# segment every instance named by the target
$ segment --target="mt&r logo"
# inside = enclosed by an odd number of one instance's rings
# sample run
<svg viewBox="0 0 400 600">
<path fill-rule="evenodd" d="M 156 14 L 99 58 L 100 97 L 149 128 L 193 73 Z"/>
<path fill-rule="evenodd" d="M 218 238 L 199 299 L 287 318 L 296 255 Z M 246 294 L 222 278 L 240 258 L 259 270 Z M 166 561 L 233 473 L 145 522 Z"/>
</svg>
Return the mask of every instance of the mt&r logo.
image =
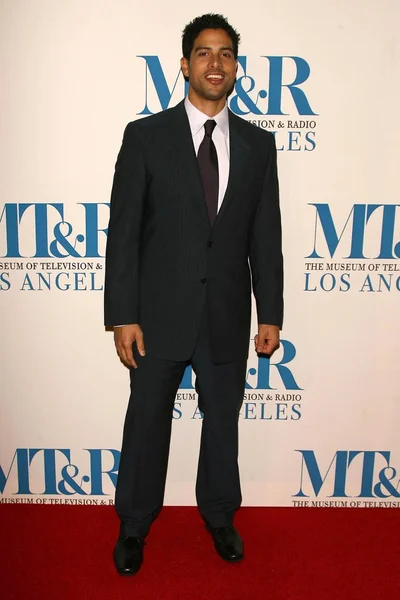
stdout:
<svg viewBox="0 0 400 600">
<path fill-rule="evenodd" d="M 299 384 L 296 373 L 295 359 L 297 352 L 295 344 L 290 340 L 282 339 L 278 350 L 272 358 L 250 354 L 242 405 L 239 415 L 240 420 L 248 422 L 257 420 L 267 422 L 288 422 L 299 421 L 302 417 L 302 411 L 303 389 Z M 180 388 L 176 396 L 173 412 L 173 419 L 178 420 L 187 418 L 192 419 L 202 419 L 203 415 L 200 410 L 197 403 L 198 398 L 195 385 L 196 378 L 192 368 L 188 366 L 181 381 Z"/>
<path fill-rule="evenodd" d="M 62 448 L 17 448 L 14 453 L 6 468 L 0 465 L 0 494 L 9 496 L 0 499 L 0 503 L 81 504 L 113 504 L 113 500 L 101 500 L 102 497 L 113 495 L 116 484 L 119 465 L 120 451 L 113 449 L 85 449 L 84 454 L 79 456 L 79 461 L 72 462 L 71 457 L 72 453 L 70 449 Z M 99 500 L 86 498 L 89 496 L 100 496 Z"/>
<path fill-rule="evenodd" d="M 268 130 L 276 136 L 277 150 L 298 151 L 313 151 L 316 147 L 316 137 L 317 115 L 310 104 L 306 91 L 309 87 L 308 82 L 311 72 L 310 64 L 303 58 L 298 56 L 261 56 L 257 62 L 245 56 L 238 56 L 238 68 L 237 77 L 233 92 L 228 99 L 228 105 L 231 111 L 237 115 L 245 118 L 255 125 Z M 184 79 L 180 69 L 168 80 L 158 55 L 141 55 L 137 57 L 143 60 L 145 69 L 144 84 L 144 99 L 142 109 L 136 114 L 146 116 L 168 109 L 182 99 L 188 93 L 188 84 Z"/>
<path fill-rule="evenodd" d="M 366 293 L 400 292 L 400 205 L 387 203 L 377 204 L 355 204 L 346 210 L 341 216 L 327 203 L 309 204 L 311 214 L 315 217 L 309 221 L 312 234 L 311 253 L 305 256 L 304 292 L 347 292 L 351 289 Z"/>
<path fill-rule="evenodd" d="M 324 461 L 324 467 L 320 466 L 322 461 L 317 459 L 314 450 L 296 450 L 301 457 L 299 490 L 294 495 L 293 505 L 299 507 L 389 507 L 400 507 L 400 481 L 398 472 L 391 464 L 391 452 L 386 450 L 337 450 L 330 462 Z M 335 499 L 317 499 L 322 497 Z M 348 500 L 350 497 L 357 500 Z"/>
<path fill-rule="evenodd" d="M 103 291 L 103 261 L 108 230 L 109 203 L 78 203 L 74 206 L 65 206 L 61 203 L 6 203 L 0 210 L 0 291 L 7 291 L 15 287 L 25 292 L 55 290 L 62 291 Z"/>
</svg>

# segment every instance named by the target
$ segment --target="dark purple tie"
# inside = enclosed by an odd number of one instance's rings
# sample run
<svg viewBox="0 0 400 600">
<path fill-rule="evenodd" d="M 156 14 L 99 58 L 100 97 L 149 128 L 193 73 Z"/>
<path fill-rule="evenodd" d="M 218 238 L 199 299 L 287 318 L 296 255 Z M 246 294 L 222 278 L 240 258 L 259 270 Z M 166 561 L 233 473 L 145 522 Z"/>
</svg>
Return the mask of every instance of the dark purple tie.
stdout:
<svg viewBox="0 0 400 600">
<path fill-rule="evenodd" d="M 218 162 L 217 154 L 215 146 L 211 136 L 216 125 L 215 120 L 207 120 L 204 125 L 205 133 L 204 137 L 199 147 L 197 158 L 201 175 L 207 209 L 211 225 L 212 225 L 217 214 L 219 185 Z"/>
</svg>

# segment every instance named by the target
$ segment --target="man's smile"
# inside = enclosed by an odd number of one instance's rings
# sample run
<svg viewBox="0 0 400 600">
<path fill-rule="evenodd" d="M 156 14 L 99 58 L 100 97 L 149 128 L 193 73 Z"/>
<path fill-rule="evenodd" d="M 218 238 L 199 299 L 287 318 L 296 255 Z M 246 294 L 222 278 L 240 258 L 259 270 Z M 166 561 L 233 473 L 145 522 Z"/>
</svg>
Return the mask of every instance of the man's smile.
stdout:
<svg viewBox="0 0 400 600">
<path fill-rule="evenodd" d="M 210 73 L 205 76 L 206 80 L 213 84 L 214 85 L 218 85 L 222 83 L 225 77 L 223 73 L 217 72 L 219 73 Z"/>
</svg>

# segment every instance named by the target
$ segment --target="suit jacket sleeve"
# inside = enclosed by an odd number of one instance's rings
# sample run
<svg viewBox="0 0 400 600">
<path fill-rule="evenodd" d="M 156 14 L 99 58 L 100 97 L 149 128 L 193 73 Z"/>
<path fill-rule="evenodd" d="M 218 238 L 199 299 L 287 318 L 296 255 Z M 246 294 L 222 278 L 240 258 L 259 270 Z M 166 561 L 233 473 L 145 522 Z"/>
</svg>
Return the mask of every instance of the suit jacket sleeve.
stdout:
<svg viewBox="0 0 400 600">
<path fill-rule="evenodd" d="M 135 123 L 129 123 L 125 130 L 122 145 L 117 159 L 111 195 L 110 214 L 106 254 L 105 295 L 105 325 L 109 326 L 135 323 L 139 323 L 139 300 L 138 287 L 139 265 L 139 249 L 142 217 L 146 191 L 146 170 L 143 152 Z"/>
<path fill-rule="evenodd" d="M 269 154 L 262 191 L 253 223 L 249 257 L 252 275 L 253 292 L 256 300 L 258 323 L 282 326 L 283 316 L 283 261 L 281 245 L 282 241 L 280 208 L 279 203 L 279 191 L 277 171 L 277 156 L 275 139 L 271 134 L 270 139 Z"/>
</svg>

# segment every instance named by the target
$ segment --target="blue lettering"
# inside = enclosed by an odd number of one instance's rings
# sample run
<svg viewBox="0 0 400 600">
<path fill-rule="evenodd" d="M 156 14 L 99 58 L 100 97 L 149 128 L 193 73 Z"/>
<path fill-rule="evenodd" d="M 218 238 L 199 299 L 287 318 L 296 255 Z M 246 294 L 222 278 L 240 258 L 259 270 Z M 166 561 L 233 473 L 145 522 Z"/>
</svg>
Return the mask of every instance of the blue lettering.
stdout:
<svg viewBox="0 0 400 600">
<path fill-rule="evenodd" d="M 257 418 L 255 414 L 254 416 L 254 410 L 256 406 L 257 406 L 255 402 L 245 402 L 244 405 L 245 412 L 244 419 L 252 419 L 252 420 Z"/>
<path fill-rule="evenodd" d="M 204 415 L 202 411 L 200 410 L 198 406 L 197 406 L 195 411 L 192 417 L 192 419 L 194 419 L 198 418 L 203 419 L 204 417 Z"/>
<path fill-rule="evenodd" d="M 347 497 L 345 490 L 347 470 L 348 451 L 337 451 L 328 467 L 325 476 L 322 476 L 313 450 L 295 450 L 301 453 L 302 457 L 301 471 L 300 488 L 295 497 L 307 497 L 310 495 L 303 492 L 304 467 L 306 467 L 308 474 L 315 496 L 317 497 L 332 467 L 335 462 L 334 489 L 332 497 Z"/>
<path fill-rule="evenodd" d="M 120 456 L 120 451 L 109 448 L 107 449 L 86 449 L 90 456 L 90 478 L 85 476 L 81 479 L 84 481 L 91 481 L 91 489 L 90 493 L 93 495 L 106 495 L 103 491 L 103 476 L 105 475 L 109 477 L 114 487 L 116 487 Z M 103 458 L 105 452 L 112 456 L 112 466 L 108 469 L 103 469 Z"/>
<path fill-rule="evenodd" d="M 265 98 L 268 93 L 264 90 L 260 90 L 257 95 L 257 99 L 255 103 L 248 94 L 253 91 L 255 87 L 255 80 L 247 74 L 247 57 L 241 55 L 238 59 L 238 64 L 242 67 L 244 74 L 243 76 L 237 78 L 234 89 L 236 94 L 231 97 L 229 106 L 233 113 L 241 116 L 246 115 L 251 113 L 259 115 L 264 114 L 257 105 L 259 98 Z M 242 109 L 239 105 L 239 101 L 243 107 Z M 244 110 L 245 107 L 249 110 Z"/>
<path fill-rule="evenodd" d="M 158 56 L 146 56 L 142 55 L 137 58 L 143 58 L 145 62 L 145 105 L 142 111 L 137 114 L 144 115 L 150 115 L 157 111 L 151 111 L 148 106 L 149 88 L 149 76 L 150 76 L 162 110 L 166 110 L 169 106 L 170 102 L 178 81 L 183 75 L 180 69 L 171 90 L 169 87 Z M 184 91 L 184 95 L 186 95 L 188 91 L 188 82 L 185 82 Z"/>
<path fill-rule="evenodd" d="M 315 137 L 315 131 L 308 131 L 305 136 L 306 142 L 309 142 L 309 147 L 306 143 L 303 150 L 307 151 L 311 151 L 315 150 L 316 146 Z"/>
<path fill-rule="evenodd" d="M 299 137 L 302 133 L 299 131 L 289 131 L 288 136 L 289 134 L 289 142 L 288 151 L 301 151 L 301 147 L 298 142 L 299 142 Z"/>
<path fill-rule="evenodd" d="M 375 461 L 376 454 L 379 454 L 384 457 L 389 465 L 390 457 L 390 453 L 383 451 L 378 452 L 374 451 L 350 451 L 349 454 L 348 467 L 357 455 L 363 454 L 363 461 L 361 483 L 361 489 L 359 497 L 374 497 L 373 492 L 373 485 Z"/>
<path fill-rule="evenodd" d="M 317 113 L 313 112 L 305 94 L 303 90 L 298 87 L 306 81 L 310 74 L 310 68 L 307 62 L 303 58 L 294 56 L 264 56 L 270 62 L 270 71 L 268 96 L 269 100 L 268 105 L 268 114 L 280 115 L 287 114 L 282 112 L 281 106 L 282 102 L 282 88 L 286 87 L 289 91 L 291 95 L 297 110 L 300 115 L 316 115 Z M 283 84 L 283 62 L 284 58 L 294 61 L 296 68 L 296 75 L 294 81 L 289 84 Z"/>
<path fill-rule="evenodd" d="M 19 232 L 18 205 L 16 204 L 12 204 L 6 203 L 0 216 L 0 224 L 5 217 L 6 235 L 6 253 L 3 257 L 21 257 L 19 250 Z"/>
<path fill-rule="evenodd" d="M 283 403 L 280 403 L 276 405 L 277 414 L 276 419 L 279 420 L 287 420 L 288 418 L 286 414 L 287 409 L 287 405 Z"/>
<path fill-rule="evenodd" d="M 350 283 L 349 278 L 350 280 L 350 275 L 349 273 L 345 273 L 341 275 L 340 280 L 344 287 L 340 286 L 340 291 L 343 292 L 347 292 L 350 288 Z"/>
<path fill-rule="evenodd" d="M 293 404 L 292 407 L 292 413 L 295 413 L 291 415 L 291 420 L 298 420 L 301 418 L 301 414 L 300 409 L 301 411 L 301 405 L 299 404 Z"/>
<path fill-rule="evenodd" d="M 263 420 L 272 420 L 272 415 L 268 416 L 265 415 L 266 403 L 262 402 L 264 403 L 261 403 L 261 414 L 260 419 Z"/>
<path fill-rule="evenodd" d="M 365 228 L 372 214 L 379 208 L 383 208 L 380 252 L 375 258 L 387 259 L 390 258 L 400 258 L 400 242 L 393 247 L 394 241 L 394 232 L 396 209 L 398 205 L 391 205 L 375 204 L 371 205 L 361 204 L 354 204 L 339 235 L 336 229 L 330 209 L 329 204 L 310 204 L 316 208 L 314 239 L 314 248 L 311 254 L 306 258 L 324 258 L 317 251 L 317 243 L 318 223 L 320 223 L 326 244 L 331 258 L 333 257 L 336 251 L 350 220 L 352 217 L 351 244 L 350 254 L 344 258 L 354 259 L 361 258 L 367 258 L 363 253 Z"/>
<path fill-rule="evenodd" d="M 18 492 L 19 493 L 31 494 L 29 487 L 29 473 L 27 457 L 27 449 L 17 449 L 14 454 L 9 468 L 6 474 L 0 465 L 0 493 L 3 494 L 13 466 L 16 458 L 17 460 L 18 476 L 18 480 L 20 488 Z"/>
<path fill-rule="evenodd" d="M 182 416 L 181 403 L 175 402 L 174 405 L 173 409 L 173 413 L 172 418 L 175 419 L 180 419 Z"/>
<path fill-rule="evenodd" d="M 369 292 L 373 292 L 375 291 L 371 280 L 370 275 L 367 275 L 359 291 L 362 292 L 366 291 Z"/>
<path fill-rule="evenodd" d="M 193 371 L 190 365 L 188 365 L 185 369 L 184 374 L 183 376 L 179 387 L 182 389 L 194 389 L 194 386 L 192 382 L 193 375 Z"/>
<path fill-rule="evenodd" d="M 70 464 L 70 449 L 36 449 L 29 451 L 30 461 L 31 462 L 35 455 L 43 451 L 44 469 L 45 489 L 43 493 L 46 494 L 58 494 L 56 472 L 56 451 L 62 454 Z"/>
<path fill-rule="evenodd" d="M 309 287 L 310 281 L 311 273 L 307 272 L 305 274 L 305 286 L 304 291 L 311 291 L 313 292 L 317 290 L 316 286 L 312 288 Z"/>
<path fill-rule="evenodd" d="M 312 110 L 305 93 L 300 86 L 306 82 L 310 75 L 310 67 L 305 59 L 295 56 L 261 56 L 269 61 L 269 80 L 268 91 L 264 89 L 256 90 L 256 80 L 247 73 L 247 56 L 238 56 L 238 65 L 243 71 L 243 75 L 238 76 L 235 84 L 234 93 L 229 100 L 230 109 L 236 114 L 243 116 L 252 113 L 258 115 L 266 114 L 283 115 L 282 108 L 282 92 L 285 87 L 288 91 L 298 113 L 302 115 L 313 115 L 317 114 Z M 158 55 L 137 55 L 145 61 L 145 91 L 144 108 L 137 114 L 144 115 L 150 115 L 161 110 L 166 110 L 170 105 L 172 97 L 177 88 L 178 82 L 183 76 L 180 69 L 171 87 L 168 83 Z M 284 62 L 293 61 L 296 70 L 295 77 L 291 83 L 283 83 L 283 70 Z M 151 98 L 150 91 L 155 92 L 159 105 L 159 110 L 150 110 Z M 268 108 L 261 110 L 258 101 L 268 98 Z M 309 151 L 316 147 L 313 138 L 310 134 L 306 139 L 310 144 Z M 185 96 L 188 91 L 188 84 L 186 80 L 184 87 L 181 97 Z M 250 96 L 252 91 L 256 96 L 254 101 Z"/>
<path fill-rule="evenodd" d="M 60 290 L 61 291 L 66 291 L 70 289 L 71 285 L 72 284 L 68 283 L 69 278 L 69 274 L 65 272 L 61 272 L 57 274 L 55 278 L 55 282 L 56 288 Z M 67 282 L 63 283 L 61 282 L 61 278 L 62 278 L 65 277 L 67 281 Z"/>
<path fill-rule="evenodd" d="M 101 287 L 96 287 L 96 272 L 91 272 L 90 275 L 90 290 L 93 291 L 103 291 L 104 287 L 102 284 Z"/>
<path fill-rule="evenodd" d="M 271 367 L 275 367 L 277 370 L 286 389 L 294 390 L 298 390 L 302 389 L 298 385 L 290 369 L 286 366 L 289 362 L 293 361 L 296 355 L 296 348 L 289 340 L 281 340 L 281 346 L 283 350 L 283 355 L 280 361 L 276 363 L 271 362 L 271 359 L 265 356 L 260 356 L 258 359 L 258 369 L 250 368 L 246 379 L 245 388 L 248 389 L 263 389 L 270 390 L 275 389 L 270 384 L 270 377 Z M 258 374 L 257 383 L 254 387 L 248 381 L 248 377 Z"/>
<path fill-rule="evenodd" d="M 26 291 L 26 289 L 30 291 L 34 291 L 35 289 L 32 283 L 28 273 L 26 273 L 23 280 L 20 290 L 22 291 Z"/>
<path fill-rule="evenodd" d="M 335 288 L 336 284 L 336 280 L 335 276 L 331 273 L 325 273 L 321 278 L 320 284 L 323 291 L 328 292 L 332 291 Z"/>
<path fill-rule="evenodd" d="M 46 273 L 47 277 L 47 280 L 43 273 L 39 272 L 38 275 L 38 290 L 42 292 L 43 289 L 41 285 L 43 283 L 45 287 L 49 290 L 51 289 L 51 273 L 49 272 Z"/>
<path fill-rule="evenodd" d="M 64 220 L 63 211 L 63 204 L 41 203 L 32 204 L 19 204 L 19 223 L 27 210 L 27 209 L 34 206 L 35 230 L 36 251 L 34 257 L 46 258 L 50 257 L 49 251 L 48 230 L 48 207 L 53 207 L 57 212 L 62 221 Z"/>
<path fill-rule="evenodd" d="M 95 258 L 104 257 L 105 253 L 104 248 L 102 253 L 99 252 L 99 233 L 104 233 L 103 242 L 104 246 L 108 233 L 108 228 L 99 228 L 99 206 L 105 206 L 109 207 L 110 203 L 81 203 L 85 210 L 85 220 L 86 226 L 85 237 L 79 234 L 76 238 L 76 242 L 82 242 L 86 239 L 86 250 L 85 257 L 91 257 Z"/>
<path fill-rule="evenodd" d="M 2 272 L 4 273 L 0 273 L 0 291 L 7 291 L 10 289 L 11 285 L 11 284 L 8 278 L 9 278 L 9 273 L 7 272 Z"/>
</svg>

